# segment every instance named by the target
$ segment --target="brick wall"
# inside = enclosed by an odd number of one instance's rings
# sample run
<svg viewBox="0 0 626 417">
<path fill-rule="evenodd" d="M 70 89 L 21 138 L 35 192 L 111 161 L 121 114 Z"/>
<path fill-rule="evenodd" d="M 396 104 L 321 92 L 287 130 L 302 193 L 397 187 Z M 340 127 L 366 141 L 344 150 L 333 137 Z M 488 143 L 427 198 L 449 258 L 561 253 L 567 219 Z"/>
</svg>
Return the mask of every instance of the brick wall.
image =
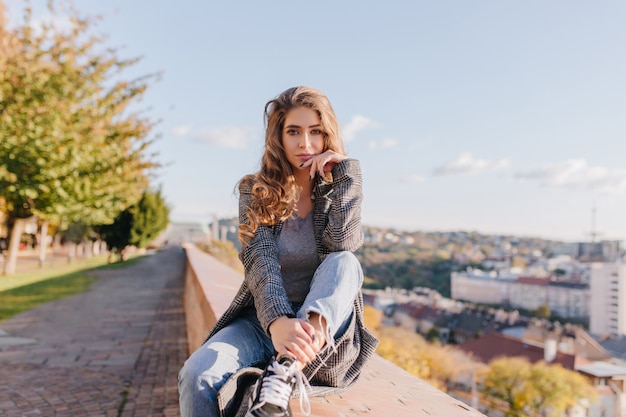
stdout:
<svg viewBox="0 0 626 417">
<path fill-rule="evenodd" d="M 365 368 L 359 381 L 347 392 L 332 396 L 311 398 L 312 411 L 310 417 L 350 417 L 354 416 L 383 417 L 476 417 L 484 415 L 474 409 L 440 391 L 380 357 L 376 355 Z M 202 343 L 218 317 L 225 311 L 244 278 L 240 274 L 194 246 L 188 244 L 185 248 L 187 260 L 185 291 L 185 311 L 189 348 L 190 352 L 197 349 Z M 302 417 L 297 399 L 293 399 L 292 406 L 294 417 Z"/>
</svg>

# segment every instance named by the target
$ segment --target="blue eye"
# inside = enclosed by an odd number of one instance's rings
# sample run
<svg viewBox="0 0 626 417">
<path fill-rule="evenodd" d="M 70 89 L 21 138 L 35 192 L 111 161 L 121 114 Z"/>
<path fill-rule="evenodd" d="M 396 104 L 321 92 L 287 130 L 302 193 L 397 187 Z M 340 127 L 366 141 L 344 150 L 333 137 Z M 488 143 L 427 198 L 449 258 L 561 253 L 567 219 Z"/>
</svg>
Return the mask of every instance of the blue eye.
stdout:
<svg viewBox="0 0 626 417">
<path fill-rule="evenodd" d="M 286 132 L 288 135 L 297 135 L 299 133 L 298 130 L 294 129 L 287 129 Z"/>
<path fill-rule="evenodd" d="M 311 134 L 316 135 L 322 135 L 323 133 L 323 131 L 319 129 L 313 129 L 311 132 Z"/>
</svg>

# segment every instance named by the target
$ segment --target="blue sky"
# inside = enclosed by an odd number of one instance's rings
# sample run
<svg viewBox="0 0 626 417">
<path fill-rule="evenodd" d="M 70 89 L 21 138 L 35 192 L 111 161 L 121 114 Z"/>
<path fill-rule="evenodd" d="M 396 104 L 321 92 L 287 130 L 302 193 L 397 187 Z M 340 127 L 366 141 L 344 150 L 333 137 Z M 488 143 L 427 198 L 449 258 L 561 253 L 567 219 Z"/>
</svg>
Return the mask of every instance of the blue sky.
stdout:
<svg viewBox="0 0 626 417">
<path fill-rule="evenodd" d="M 156 119 L 163 119 L 156 129 L 161 136 L 154 146 L 164 167 L 155 179 L 173 208 L 172 220 L 210 222 L 214 216 L 228 217 L 237 215 L 237 200 L 232 190 L 240 177 L 257 169 L 263 143 L 263 105 L 280 92 L 295 85 L 310 85 L 327 93 L 340 120 L 349 155 L 360 159 L 364 175 L 363 223 L 373 226 L 388 226 L 406 230 L 463 230 L 572 240 L 588 240 L 595 206 L 595 225 L 600 238 L 626 240 L 626 2 L 577 0 L 483 1 L 450 0 L 434 1 L 241 1 L 77 0 L 73 3 L 82 12 L 104 16 L 96 31 L 108 33 L 107 45 L 119 48 L 122 57 L 144 56 L 127 76 L 163 71 L 163 78 L 150 89 L 141 105 Z M 32 0 L 37 18 L 46 20 L 45 1 Z M 14 21 L 24 2 L 5 0 Z"/>
</svg>

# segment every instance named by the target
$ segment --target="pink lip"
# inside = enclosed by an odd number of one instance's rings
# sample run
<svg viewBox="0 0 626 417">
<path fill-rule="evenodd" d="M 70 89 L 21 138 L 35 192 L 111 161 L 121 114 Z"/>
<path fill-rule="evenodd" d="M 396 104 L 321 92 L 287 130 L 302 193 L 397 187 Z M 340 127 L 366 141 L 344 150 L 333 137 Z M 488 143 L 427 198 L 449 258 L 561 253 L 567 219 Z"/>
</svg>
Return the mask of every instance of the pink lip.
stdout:
<svg viewBox="0 0 626 417">
<path fill-rule="evenodd" d="M 314 156 L 310 154 L 297 154 L 296 157 L 297 157 L 305 161 L 306 161 L 312 158 Z"/>
</svg>

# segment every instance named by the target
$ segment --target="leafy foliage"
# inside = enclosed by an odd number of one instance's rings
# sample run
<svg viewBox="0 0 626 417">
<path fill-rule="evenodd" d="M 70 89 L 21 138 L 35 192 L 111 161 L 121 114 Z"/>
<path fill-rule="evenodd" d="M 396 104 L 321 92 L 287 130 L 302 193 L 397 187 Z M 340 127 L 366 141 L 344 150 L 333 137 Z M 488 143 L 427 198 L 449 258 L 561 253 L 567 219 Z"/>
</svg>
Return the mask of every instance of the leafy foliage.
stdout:
<svg viewBox="0 0 626 417">
<path fill-rule="evenodd" d="M 69 31 L 61 31 L 44 24 L 39 31 L 34 30 L 30 10 L 26 9 L 24 24 L 13 31 L 2 30 L 2 37 L 6 46 L 0 62 L 0 167 L 0 188 L 12 214 L 18 217 L 36 216 L 60 223 L 80 220 L 88 224 L 105 223 L 126 207 L 137 200 L 147 184 L 146 170 L 157 166 L 143 154 L 151 140 L 146 138 L 155 123 L 127 110 L 130 104 L 141 97 L 153 75 L 128 81 L 118 78 L 121 71 L 136 63 L 137 59 L 119 60 L 114 49 L 97 50 L 103 39 L 88 35 L 88 30 L 96 21 L 92 18 L 81 18 L 74 10 L 70 18 L 72 26 Z M 57 13 L 51 5 L 50 12 Z"/>
<path fill-rule="evenodd" d="M 547 319 L 551 317 L 551 311 L 549 307 L 546 303 L 541 304 L 536 310 L 534 315 L 537 317 Z"/>
<path fill-rule="evenodd" d="M 505 416 L 513 417 L 517 416 L 521 417 L 524 416 L 524 385 L 530 374 L 531 365 L 525 358 L 504 358 L 492 361 L 483 381 L 484 386 L 483 391 L 488 397 L 504 402 L 509 408 Z"/>
<path fill-rule="evenodd" d="M 536 416 L 560 416 L 580 400 L 589 398 L 594 399 L 595 394 L 590 384 L 583 376 L 576 372 L 567 370 L 558 365 L 548 365 L 543 362 L 531 364 L 525 358 L 515 357 L 497 359 L 491 362 L 483 380 L 483 392 L 490 398 L 501 401 L 507 405 L 508 409 L 505 415 L 509 417 Z"/>
<path fill-rule="evenodd" d="M 452 347 L 428 343 L 423 337 L 418 334 L 399 327 L 389 327 L 381 325 L 382 313 L 370 306 L 365 306 L 364 317 L 366 325 L 375 332 L 380 341 L 377 351 L 379 355 L 401 367 L 410 373 L 428 382 L 439 389 L 445 390 L 448 382 L 463 373 L 472 374 L 480 365 L 476 363 L 463 352 Z"/>
<path fill-rule="evenodd" d="M 122 252 L 127 246 L 131 245 L 141 248 L 147 247 L 159 234 L 165 230 L 169 222 L 169 209 L 162 195 L 160 190 L 155 191 L 149 188 L 143 192 L 141 199 L 137 203 L 123 211 L 118 215 L 112 224 L 102 225 L 96 228 L 96 230 L 111 249 L 115 249 L 118 252 Z"/>
<path fill-rule="evenodd" d="M 438 257 L 434 252 L 404 245 L 395 245 L 366 244 L 355 253 L 361 262 L 365 275 L 374 279 L 375 284 L 367 285 L 371 288 L 382 288 L 389 287 L 411 289 L 415 287 L 427 287 L 435 289 L 445 296 L 450 296 L 450 274 L 454 265 L 451 260 Z"/>
<path fill-rule="evenodd" d="M 96 226 L 95 230 L 106 243 L 109 249 L 120 252 L 130 244 L 132 224 L 133 218 L 131 209 L 126 209 L 119 214 L 111 224 L 106 225 Z"/>
<path fill-rule="evenodd" d="M 148 137 L 156 123 L 136 111 L 131 111 L 131 106 L 141 98 L 156 75 L 148 75 L 128 80 L 122 77 L 122 72 L 137 63 L 138 59 L 118 59 L 117 50 L 103 47 L 104 38 L 89 34 L 99 18 L 83 17 L 74 9 L 59 11 L 51 0 L 49 7 L 52 16 L 68 15 L 70 24 L 69 30 L 60 30 L 52 24 L 35 25 L 30 9 L 25 6 L 23 23 L 14 29 L 8 29 L 0 6 L 0 197 L 10 225 L 13 219 L 36 216 L 63 229 L 73 222 L 89 225 L 110 223 L 123 210 L 137 201 L 148 184 L 150 172 L 158 165 L 147 151 L 154 139 Z"/>
<path fill-rule="evenodd" d="M 143 192 L 141 199 L 136 203 L 132 209 L 132 226 L 130 230 L 130 238 L 129 243 L 139 248 L 144 248 L 157 238 L 159 234 L 165 230 L 169 223 L 169 216 L 170 210 L 163 197 L 160 189 L 155 191 L 148 189 Z"/>
</svg>

